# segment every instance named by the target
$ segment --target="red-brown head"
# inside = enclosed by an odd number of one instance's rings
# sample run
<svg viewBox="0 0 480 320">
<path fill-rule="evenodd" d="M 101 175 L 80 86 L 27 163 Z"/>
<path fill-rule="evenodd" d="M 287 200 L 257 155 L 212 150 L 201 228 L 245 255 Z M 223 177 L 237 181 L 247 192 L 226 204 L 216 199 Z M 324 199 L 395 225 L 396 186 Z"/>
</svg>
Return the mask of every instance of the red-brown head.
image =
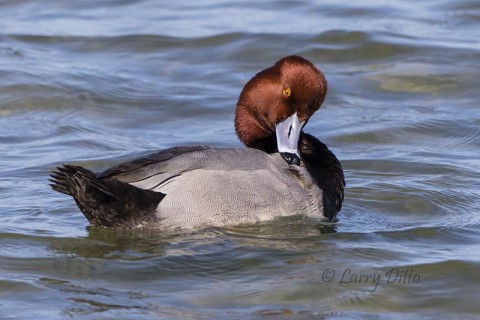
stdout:
<svg viewBox="0 0 480 320">
<path fill-rule="evenodd" d="M 325 77 L 310 61 L 298 56 L 288 56 L 277 61 L 275 65 L 260 72 L 247 83 L 240 95 L 237 105 L 235 117 L 235 126 L 238 137 L 246 146 L 261 148 L 258 141 L 276 139 L 277 149 L 284 157 L 288 163 L 299 164 L 298 140 L 301 131 L 315 111 L 319 109 L 326 96 L 327 84 Z"/>
</svg>

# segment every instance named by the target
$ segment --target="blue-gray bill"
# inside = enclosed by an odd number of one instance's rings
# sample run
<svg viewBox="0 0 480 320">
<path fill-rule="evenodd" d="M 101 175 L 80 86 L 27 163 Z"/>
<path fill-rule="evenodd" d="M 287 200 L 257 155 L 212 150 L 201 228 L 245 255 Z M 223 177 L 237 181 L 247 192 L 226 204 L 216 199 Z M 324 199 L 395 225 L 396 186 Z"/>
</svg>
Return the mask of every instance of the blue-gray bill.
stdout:
<svg viewBox="0 0 480 320">
<path fill-rule="evenodd" d="M 284 153 L 280 153 L 282 157 L 288 164 L 293 165 L 300 165 L 300 157 L 296 154 L 295 153 L 283 152 Z"/>
<path fill-rule="evenodd" d="M 304 125 L 305 125 L 305 121 L 300 122 L 297 113 L 294 114 L 282 121 L 276 124 L 276 131 L 277 147 L 279 152 L 282 156 L 285 161 L 289 164 L 298 165 L 300 164 L 300 154 L 298 148 L 298 144 L 300 136 L 301 131 Z"/>
</svg>

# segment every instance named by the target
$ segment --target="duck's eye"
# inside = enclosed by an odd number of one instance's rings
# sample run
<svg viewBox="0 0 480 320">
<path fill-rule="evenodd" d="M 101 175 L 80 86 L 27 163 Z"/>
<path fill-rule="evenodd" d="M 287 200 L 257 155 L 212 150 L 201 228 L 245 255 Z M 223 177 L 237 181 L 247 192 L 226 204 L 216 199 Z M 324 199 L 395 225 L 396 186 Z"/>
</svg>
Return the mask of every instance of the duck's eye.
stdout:
<svg viewBox="0 0 480 320">
<path fill-rule="evenodd" d="M 291 89 L 289 88 L 284 88 L 282 92 L 285 97 L 289 97 L 291 94 Z"/>
</svg>

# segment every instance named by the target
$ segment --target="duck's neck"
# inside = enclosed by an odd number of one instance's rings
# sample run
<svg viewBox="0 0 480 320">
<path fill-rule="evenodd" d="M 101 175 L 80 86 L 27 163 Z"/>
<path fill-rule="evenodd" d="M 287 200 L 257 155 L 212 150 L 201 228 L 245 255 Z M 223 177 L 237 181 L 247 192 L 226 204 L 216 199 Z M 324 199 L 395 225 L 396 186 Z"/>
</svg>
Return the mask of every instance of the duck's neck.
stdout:
<svg viewBox="0 0 480 320">
<path fill-rule="evenodd" d="M 264 151 L 268 153 L 273 153 L 278 152 L 276 139 L 274 135 L 273 135 L 260 139 L 258 139 L 250 143 L 249 147 L 250 147 Z"/>
<path fill-rule="evenodd" d="M 334 154 L 330 151 L 326 145 L 313 136 L 302 132 L 299 141 L 299 148 L 302 160 L 311 176 L 314 180 L 319 188 L 323 189 L 323 199 L 324 215 L 329 219 L 333 219 L 340 210 L 343 202 L 345 181 L 342 166 Z M 276 140 L 274 135 L 255 141 L 249 146 L 270 153 L 278 152 Z"/>
<path fill-rule="evenodd" d="M 330 151 L 326 145 L 313 136 L 302 132 L 299 143 L 299 147 L 302 160 L 305 164 L 308 171 L 318 186 L 323 190 L 324 214 L 328 219 L 333 219 L 340 210 L 344 197 L 344 191 L 345 183 L 343 171 L 341 164 L 334 154 Z"/>
</svg>

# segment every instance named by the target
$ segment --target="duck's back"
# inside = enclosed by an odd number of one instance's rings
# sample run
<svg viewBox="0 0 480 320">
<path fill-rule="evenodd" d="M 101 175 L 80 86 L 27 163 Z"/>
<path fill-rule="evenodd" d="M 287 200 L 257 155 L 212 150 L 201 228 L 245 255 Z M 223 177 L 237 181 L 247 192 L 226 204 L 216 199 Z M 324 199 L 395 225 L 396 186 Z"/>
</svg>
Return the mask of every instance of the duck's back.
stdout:
<svg viewBox="0 0 480 320">
<path fill-rule="evenodd" d="M 313 181 L 304 166 L 289 166 L 278 153 L 270 154 L 251 148 L 236 149 L 232 148 L 183 147 L 164 150 L 158 153 L 113 167 L 98 176 L 102 178 L 115 179 L 141 189 L 161 193 L 165 195 L 156 208 L 156 214 L 162 227 L 171 228 L 192 228 L 204 225 L 215 226 L 223 226 L 269 220 L 277 216 L 301 214 L 322 217 L 322 192 Z"/>
</svg>

